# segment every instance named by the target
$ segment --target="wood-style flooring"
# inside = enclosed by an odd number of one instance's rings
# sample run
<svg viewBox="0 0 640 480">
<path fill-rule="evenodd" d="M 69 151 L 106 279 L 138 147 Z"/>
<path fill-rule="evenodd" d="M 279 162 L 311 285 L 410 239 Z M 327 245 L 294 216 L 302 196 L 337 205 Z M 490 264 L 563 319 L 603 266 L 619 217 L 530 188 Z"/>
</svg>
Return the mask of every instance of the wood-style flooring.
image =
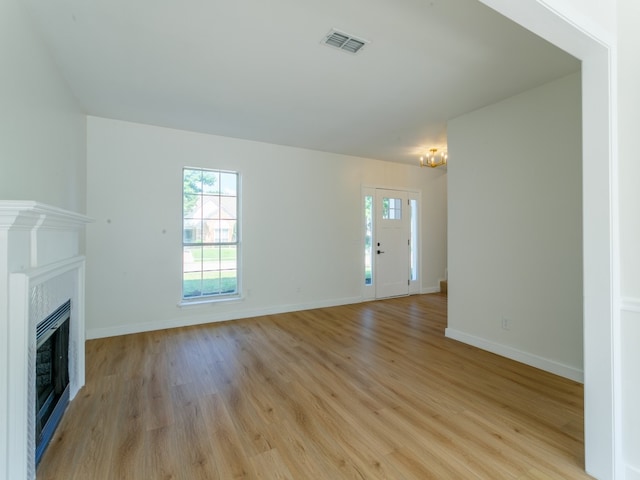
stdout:
<svg viewBox="0 0 640 480">
<path fill-rule="evenodd" d="M 292 479 L 296 480 L 381 479 L 588 479 L 583 469 L 583 386 L 576 383 L 445 338 L 447 296 L 436 294 L 409 297 L 87 341 L 86 385 L 72 402 L 38 468 L 37 480 L 99 480 Z"/>
</svg>

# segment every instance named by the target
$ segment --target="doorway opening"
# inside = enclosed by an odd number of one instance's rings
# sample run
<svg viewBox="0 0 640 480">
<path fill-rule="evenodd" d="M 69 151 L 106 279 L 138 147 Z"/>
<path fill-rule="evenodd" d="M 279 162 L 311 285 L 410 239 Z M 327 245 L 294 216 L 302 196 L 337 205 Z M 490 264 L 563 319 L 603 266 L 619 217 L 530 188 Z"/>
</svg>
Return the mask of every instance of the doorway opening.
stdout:
<svg viewBox="0 0 640 480">
<path fill-rule="evenodd" d="M 420 291 L 420 282 L 421 278 L 419 265 L 420 249 L 419 192 L 402 189 L 376 188 L 363 188 L 364 244 L 364 299 L 378 299 L 409 295 Z"/>
<path fill-rule="evenodd" d="M 583 208 L 583 250 L 585 269 L 583 275 L 583 293 L 584 303 L 583 330 L 585 389 L 585 471 L 598 478 L 613 478 L 623 470 L 622 452 L 621 409 L 619 315 L 614 309 L 614 297 L 618 288 L 619 266 L 614 262 L 617 226 L 614 200 L 617 193 L 614 177 L 617 168 L 613 154 L 616 129 L 613 124 L 611 84 L 615 77 L 612 67 L 612 43 L 601 30 L 584 27 L 585 20 L 589 21 L 582 8 L 568 9 L 562 14 L 550 7 L 547 2 L 532 0 L 513 2 L 509 0 L 480 0 L 511 20 L 578 58 L 582 61 L 582 105 L 583 151 L 582 174 Z"/>
</svg>

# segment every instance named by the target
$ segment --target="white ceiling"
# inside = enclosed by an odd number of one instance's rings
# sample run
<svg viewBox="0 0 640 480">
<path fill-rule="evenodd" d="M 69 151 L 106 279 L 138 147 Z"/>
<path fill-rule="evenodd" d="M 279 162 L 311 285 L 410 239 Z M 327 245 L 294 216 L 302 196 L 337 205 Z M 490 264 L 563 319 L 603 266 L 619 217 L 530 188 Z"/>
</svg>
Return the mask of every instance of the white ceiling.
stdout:
<svg viewBox="0 0 640 480">
<path fill-rule="evenodd" d="M 579 70 L 579 61 L 489 9 L 477 0 L 81 0 L 28 0 L 30 11 L 77 98 L 88 114 L 176 128 L 392 161 L 414 163 L 421 149 L 446 146 L 446 120 Z M 356 56 L 320 44 L 332 27 L 371 42 Z"/>
</svg>

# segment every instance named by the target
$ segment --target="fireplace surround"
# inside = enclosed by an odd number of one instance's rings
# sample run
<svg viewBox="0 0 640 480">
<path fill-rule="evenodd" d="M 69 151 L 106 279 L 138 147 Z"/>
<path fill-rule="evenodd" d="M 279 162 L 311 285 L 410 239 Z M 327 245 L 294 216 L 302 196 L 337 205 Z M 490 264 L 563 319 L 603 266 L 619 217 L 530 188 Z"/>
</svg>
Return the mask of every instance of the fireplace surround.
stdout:
<svg viewBox="0 0 640 480">
<path fill-rule="evenodd" d="M 80 253 L 83 229 L 90 220 L 83 215 L 32 201 L 0 201 L 0 393 L 0 479 L 33 480 L 36 475 L 36 407 L 37 403 L 36 366 L 38 347 L 36 330 L 39 323 L 68 301 L 70 306 L 68 329 L 68 394 L 71 401 L 84 383 L 84 271 L 85 259 Z"/>
</svg>

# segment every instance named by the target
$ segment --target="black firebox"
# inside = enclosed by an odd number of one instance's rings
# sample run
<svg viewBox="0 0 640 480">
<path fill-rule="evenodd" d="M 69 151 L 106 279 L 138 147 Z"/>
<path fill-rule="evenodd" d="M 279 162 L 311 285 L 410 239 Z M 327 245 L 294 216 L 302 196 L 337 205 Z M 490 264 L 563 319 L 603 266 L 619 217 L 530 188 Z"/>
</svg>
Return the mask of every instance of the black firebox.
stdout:
<svg viewBox="0 0 640 480">
<path fill-rule="evenodd" d="M 36 465 L 38 464 L 60 421 L 69 401 L 69 336 L 71 305 L 70 299 L 58 308 L 51 315 L 37 324 L 36 337 L 37 351 L 35 370 L 36 395 L 35 422 L 36 454 Z"/>
</svg>

